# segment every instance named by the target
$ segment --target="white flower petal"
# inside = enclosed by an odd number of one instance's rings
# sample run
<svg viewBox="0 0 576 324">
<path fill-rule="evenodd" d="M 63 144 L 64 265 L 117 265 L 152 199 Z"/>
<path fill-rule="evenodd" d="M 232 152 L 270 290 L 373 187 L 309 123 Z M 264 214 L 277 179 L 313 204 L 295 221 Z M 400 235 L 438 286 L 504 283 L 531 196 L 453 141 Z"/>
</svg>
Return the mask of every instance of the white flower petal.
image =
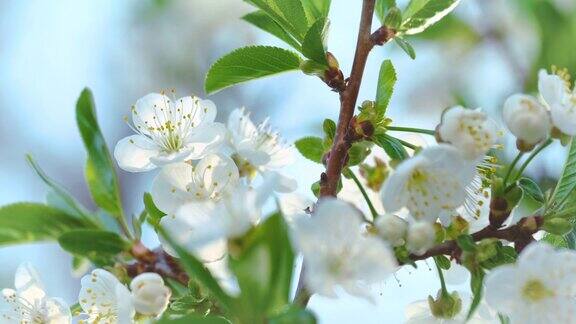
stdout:
<svg viewBox="0 0 576 324">
<path fill-rule="evenodd" d="M 187 147 L 191 149 L 190 159 L 199 159 L 207 154 L 215 152 L 223 145 L 226 138 L 227 131 L 224 125 L 220 123 L 214 123 L 210 124 L 207 124 L 197 128 L 191 133 L 187 139 Z"/>
<path fill-rule="evenodd" d="M 538 76 L 538 89 L 540 94 L 544 100 L 550 107 L 562 103 L 562 99 L 566 88 L 563 80 L 558 76 L 553 74 L 549 74 L 544 70 L 540 70 Z"/>
<path fill-rule="evenodd" d="M 275 182 L 272 189 L 276 192 L 285 193 L 289 193 L 294 191 L 299 187 L 296 180 L 276 171 L 266 171 L 263 175 L 263 177 L 273 177 Z"/>
<path fill-rule="evenodd" d="M 138 100 L 134 106 L 132 112 L 133 122 L 136 130 L 146 135 L 150 134 L 149 128 L 153 127 L 155 128 L 169 120 L 168 116 L 169 116 L 168 112 L 173 110 L 171 100 L 167 96 L 156 93 L 150 93 Z"/>
<path fill-rule="evenodd" d="M 38 273 L 34 267 L 30 263 L 26 262 L 20 265 L 17 269 L 15 273 L 15 281 L 14 286 L 18 292 L 19 296 L 26 299 L 28 301 L 33 304 L 46 296 L 44 290 L 44 286 L 41 281 Z"/>
<path fill-rule="evenodd" d="M 131 323 L 131 320 L 135 313 L 132 303 L 129 290 L 111 273 L 102 269 L 95 269 L 89 274 L 85 276 L 81 279 L 81 288 L 79 296 L 79 303 L 84 312 L 92 319 L 99 317 L 120 323 Z"/>
<path fill-rule="evenodd" d="M 249 117 L 244 108 L 239 108 L 232 111 L 229 115 L 227 123 L 227 126 L 231 133 L 233 142 L 236 143 L 245 139 L 253 136 L 257 132 L 256 127 L 252 122 Z"/>
<path fill-rule="evenodd" d="M 154 165 L 162 167 L 174 163 L 183 162 L 189 158 L 193 150 L 190 148 L 183 148 L 177 151 L 169 153 L 161 152 L 154 156 L 150 156 L 150 160 Z"/>
<path fill-rule="evenodd" d="M 159 209 L 165 213 L 170 214 L 174 212 L 180 206 L 189 200 L 189 195 L 186 190 L 187 186 L 192 180 L 192 166 L 186 163 L 176 163 L 165 166 L 159 174 L 155 178 L 152 185 L 151 192 L 152 197 L 155 204 Z"/>
<path fill-rule="evenodd" d="M 119 167 L 128 172 L 140 172 L 153 170 L 156 166 L 149 160 L 159 154 L 159 148 L 153 143 L 145 137 L 141 135 L 133 135 L 124 138 L 117 143 L 114 152 L 114 156 L 118 163 Z"/>
</svg>

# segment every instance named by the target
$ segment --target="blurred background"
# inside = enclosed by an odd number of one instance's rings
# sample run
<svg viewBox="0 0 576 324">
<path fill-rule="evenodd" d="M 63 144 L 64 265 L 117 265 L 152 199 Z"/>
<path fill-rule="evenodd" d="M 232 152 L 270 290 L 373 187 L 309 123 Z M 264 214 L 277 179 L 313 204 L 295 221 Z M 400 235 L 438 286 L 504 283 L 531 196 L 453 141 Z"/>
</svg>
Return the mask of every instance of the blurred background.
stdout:
<svg viewBox="0 0 576 324">
<path fill-rule="evenodd" d="M 147 93 L 173 88 L 182 96 L 192 94 L 203 96 L 203 78 L 211 63 L 224 54 L 240 46 L 251 44 L 282 44 L 239 19 L 252 9 L 241 0 L 92 0 L 88 1 L 62 0 L 1 0 L 0 5 L 0 205 L 21 201 L 43 201 L 47 189 L 25 162 L 24 154 L 31 153 L 46 172 L 74 193 L 82 203 L 91 206 L 83 174 L 85 154 L 75 123 L 74 104 L 83 87 L 90 86 L 95 96 L 100 124 L 110 147 L 131 132 L 122 119 L 136 100 Z M 393 44 L 374 50 L 368 63 L 359 101 L 373 98 L 380 62 L 386 58 L 391 58 L 398 74 L 398 84 L 388 112 L 395 125 L 434 128 L 443 109 L 454 104 L 485 108 L 498 120 L 503 100 L 513 92 L 534 92 L 537 69 L 558 65 L 576 73 L 576 0 L 463 0 L 454 14 L 411 41 L 418 55 L 414 62 Z M 339 98 L 318 79 L 297 72 L 230 88 L 210 97 L 219 107 L 218 119 L 225 120 L 228 112 L 237 107 L 246 106 L 258 122 L 270 115 L 272 123 L 290 142 L 308 134 L 320 134 L 322 119 L 337 118 Z M 343 295 L 335 300 L 314 297 L 310 305 L 317 313 L 321 323 L 401 323 L 406 304 L 437 292 L 438 281 L 425 263 L 416 270 L 403 270 L 394 278 L 374 288 L 374 303 Z M 49 294 L 62 297 L 71 302 L 76 299 L 79 280 L 71 275 L 69 257 L 53 243 L 0 248 L 0 288 L 12 286 L 14 268 L 24 260 L 32 261 L 43 276 Z M 361 0 L 332 0 L 329 50 L 336 55 L 345 74 L 349 73 L 352 61 Z M 549 148 L 529 168 L 530 175 L 548 188 L 560 172 L 566 149 L 558 145 Z M 140 213 L 142 192 L 148 191 L 153 174 L 130 174 L 119 170 L 125 203 L 130 213 Z M 321 167 L 300 158 L 288 171 L 298 178 L 301 192 L 310 196 L 310 184 L 317 180 Z M 516 152 L 502 152 L 502 159 L 511 159 Z M 513 139 L 506 136 L 501 140 L 513 148 Z M 147 241 L 153 246 L 155 238 L 148 232 Z"/>
</svg>

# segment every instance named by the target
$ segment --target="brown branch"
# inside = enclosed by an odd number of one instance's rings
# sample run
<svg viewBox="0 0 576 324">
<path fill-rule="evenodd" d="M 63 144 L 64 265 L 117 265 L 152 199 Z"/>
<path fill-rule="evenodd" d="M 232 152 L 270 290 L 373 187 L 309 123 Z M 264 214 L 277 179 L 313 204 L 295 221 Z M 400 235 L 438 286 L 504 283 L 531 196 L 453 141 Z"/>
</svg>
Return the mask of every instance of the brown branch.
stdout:
<svg viewBox="0 0 576 324">
<path fill-rule="evenodd" d="M 131 278 L 145 272 L 155 272 L 165 278 L 170 278 L 175 280 L 186 286 L 188 285 L 189 278 L 185 271 L 180 267 L 177 260 L 168 254 L 161 248 L 150 250 L 137 241 L 131 249 L 131 253 L 137 261 L 125 266 L 128 274 Z"/>
<path fill-rule="evenodd" d="M 394 37 L 395 33 L 394 31 L 383 26 L 377 30 L 374 34 L 371 34 L 371 28 L 374 11 L 375 0 L 364 0 L 363 4 L 356 48 L 353 64 L 350 76 L 345 86 L 340 93 L 340 110 L 336 133 L 333 144 L 328 156 L 327 163 L 326 172 L 321 175 L 320 186 L 320 197 L 335 196 L 337 191 L 337 185 L 341 175 L 342 170 L 346 163 L 348 156 L 348 151 L 352 143 L 352 136 L 349 136 L 350 123 L 353 117 L 355 108 L 362 79 L 368 56 L 372 48 L 376 45 L 382 45 Z"/>
<path fill-rule="evenodd" d="M 500 239 L 515 243 L 517 244 L 516 249 L 522 249 L 525 245 L 525 243 L 532 240 L 532 235 L 538 231 L 541 228 L 543 220 L 540 216 L 531 216 L 522 219 L 516 224 L 503 229 L 499 229 L 491 225 L 487 226 L 481 230 L 471 235 L 475 242 L 490 238 Z M 423 254 L 419 255 L 411 254 L 410 259 L 414 261 L 421 260 L 440 255 L 456 256 L 460 253 L 459 248 L 455 240 L 450 240 L 435 246 L 430 249 Z"/>
</svg>

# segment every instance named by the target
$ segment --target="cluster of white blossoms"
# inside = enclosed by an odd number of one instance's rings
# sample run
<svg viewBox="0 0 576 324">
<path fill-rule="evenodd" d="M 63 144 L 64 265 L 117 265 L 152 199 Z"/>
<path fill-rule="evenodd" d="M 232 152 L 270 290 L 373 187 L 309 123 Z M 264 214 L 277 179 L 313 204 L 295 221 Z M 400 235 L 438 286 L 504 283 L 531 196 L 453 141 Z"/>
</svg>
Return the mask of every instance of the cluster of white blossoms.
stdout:
<svg viewBox="0 0 576 324">
<path fill-rule="evenodd" d="M 387 222 L 382 231 L 386 237 L 390 237 L 393 244 L 406 235 L 407 245 L 411 252 L 421 254 L 434 243 L 435 237 L 432 225 L 439 220 L 445 225 L 449 224 L 456 210 L 462 207 L 469 196 L 477 191 L 474 186 L 478 179 L 478 169 L 482 167 L 487 152 L 494 147 L 498 139 L 499 131 L 497 124 L 480 109 L 470 110 L 458 105 L 445 111 L 436 132 L 439 144 L 425 148 L 409 159 L 399 164 L 385 182 L 380 192 L 383 205 L 387 213 L 394 213 L 406 208 L 409 213 L 407 228 L 392 225 L 399 222 L 388 217 L 380 221 Z M 389 233 L 393 227 L 399 230 L 395 233 Z"/>
<path fill-rule="evenodd" d="M 303 215 L 295 220 L 293 235 L 294 244 L 304 257 L 305 275 L 307 286 L 316 293 L 331 297 L 336 296 L 335 287 L 341 287 L 351 294 L 363 297 L 369 297 L 366 292 L 369 284 L 381 282 L 397 269 L 397 263 L 389 244 L 380 238 L 365 231 L 365 223 L 361 212 L 348 203 L 338 199 L 326 198 L 319 202 L 313 215 Z"/>
<path fill-rule="evenodd" d="M 549 323 L 576 323 L 576 253 L 571 250 L 556 250 L 545 243 L 537 242 L 531 244 L 523 250 L 515 264 L 497 267 L 489 273 L 485 281 L 486 293 L 486 300 L 490 307 L 509 317 L 512 323 L 532 324 Z"/>
<path fill-rule="evenodd" d="M 558 137 L 562 135 L 576 136 L 576 88 L 571 89 L 570 77 L 566 70 L 558 70 L 554 68 L 554 73 L 550 74 L 544 70 L 539 71 L 538 86 L 539 94 L 538 98 L 524 94 L 514 94 L 506 100 L 503 110 L 503 119 L 509 129 L 517 138 L 517 145 L 520 150 L 527 151 L 550 136 Z"/>
<path fill-rule="evenodd" d="M 160 316 L 167 308 L 171 294 L 170 289 L 164 285 L 163 279 L 155 273 L 143 273 L 134 278 L 130 285 L 130 290 L 111 273 L 102 269 L 96 269 L 81 279 L 81 288 L 78 299 L 82 311 L 78 314 L 72 314 L 69 306 L 64 300 L 47 296 L 43 285 L 36 270 L 28 263 L 22 263 L 16 271 L 14 289 L 3 289 L 0 304 L 0 323 L 12 324 L 31 323 L 54 324 L 69 324 L 73 322 L 84 323 L 107 323 L 111 324 L 122 323 L 132 323 L 134 317 L 137 313 L 145 316 L 154 317 Z"/>
<path fill-rule="evenodd" d="M 272 192 L 290 192 L 296 189 L 296 181 L 279 173 L 280 169 L 293 161 L 292 150 L 271 128 L 267 120 L 256 126 L 245 109 L 237 109 L 231 112 L 226 125 L 214 121 L 218 112 L 213 102 L 193 97 L 185 97 L 173 100 L 163 94 L 152 93 L 138 100 L 132 108 L 133 128 L 138 134 L 124 138 L 117 144 L 114 154 L 121 169 L 133 172 L 148 171 L 157 167 L 162 168 L 153 183 L 151 194 L 157 207 L 168 215 L 161 220 L 160 224 L 177 243 L 194 251 L 224 239 L 241 235 L 260 219 L 260 209 Z M 163 244 L 166 251 L 172 251 L 167 244 Z"/>
</svg>

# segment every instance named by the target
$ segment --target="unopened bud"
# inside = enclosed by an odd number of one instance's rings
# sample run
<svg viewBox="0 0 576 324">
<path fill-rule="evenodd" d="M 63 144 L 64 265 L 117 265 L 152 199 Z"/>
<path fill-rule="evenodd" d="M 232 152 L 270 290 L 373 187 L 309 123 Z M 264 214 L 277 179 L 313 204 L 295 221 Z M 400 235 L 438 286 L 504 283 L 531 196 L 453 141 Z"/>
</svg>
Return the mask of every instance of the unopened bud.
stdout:
<svg viewBox="0 0 576 324">
<path fill-rule="evenodd" d="M 436 232 L 432 224 L 425 222 L 418 222 L 409 226 L 408 230 L 407 241 L 407 246 L 410 251 L 415 254 L 420 255 L 424 253 L 427 249 L 433 246 L 436 238 Z"/>
<path fill-rule="evenodd" d="M 516 94 L 509 97 L 504 104 L 503 111 L 503 119 L 506 125 L 513 135 L 517 137 L 517 147 L 520 151 L 525 152 L 532 150 L 534 146 L 546 139 L 550 131 L 551 125 L 550 117 L 546 108 L 542 105 L 532 96 L 520 94 Z"/>
<path fill-rule="evenodd" d="M 397 246 L 401 245 L 405 243 L 405 238 L 408 226 L 407 222 L 403 219 L 395 215 L 387 214 L 379 216 L 376 220 L 375 225 L 378 233 L 383 239 L 387 241 L 393 246 Z"/>
<path fill-rule="evenodd" d="M 428 297 L 428 301 L 431 312 L 436 318 L 447 319 L 451 319 L 458 315 L 462 309 L 462 302 L 457 292 L 452 292 L 451 294 L 443 293 L 441 289 L 439 292 L 438 290 L 436 301 L 430 296 Z"/>
<path fill-rule="evenodd" d="M 326 58 L 328 63 L 328 66 L 330 69 L 339 70 L 339 63 L 336 58 L 331 52 L 327 52 L 326 54 Z"/>
<path fill-rule="evenodd" d="M 130 284 L 130 288 L 132 293 L 132 300 L 135 310 L 139 313 L 148 316 L 160 316 L 167 308 L 171 294 L 171 290 L 165 285 L 161 276 L 155 273 L 148 272 L 141 274 L 134 278 Z"/>
<path fill-rule="evenodd" d="M 516 141 L 516 145 L 517 149 L 521 152 L 529 152 L 533 150 L 536 145 L 537 144 L 529 144 L 526 142 L 520 139 L 517 139 Z"/>
<path fill-rule="evenodd" d="M 542 229 L 552 234 L 560 235 L 564 235 L 568 233 L 573 229 L 573 225 L 569 220 L 562 218 L 545 218 L 542 227 Z"/>
</svg>

